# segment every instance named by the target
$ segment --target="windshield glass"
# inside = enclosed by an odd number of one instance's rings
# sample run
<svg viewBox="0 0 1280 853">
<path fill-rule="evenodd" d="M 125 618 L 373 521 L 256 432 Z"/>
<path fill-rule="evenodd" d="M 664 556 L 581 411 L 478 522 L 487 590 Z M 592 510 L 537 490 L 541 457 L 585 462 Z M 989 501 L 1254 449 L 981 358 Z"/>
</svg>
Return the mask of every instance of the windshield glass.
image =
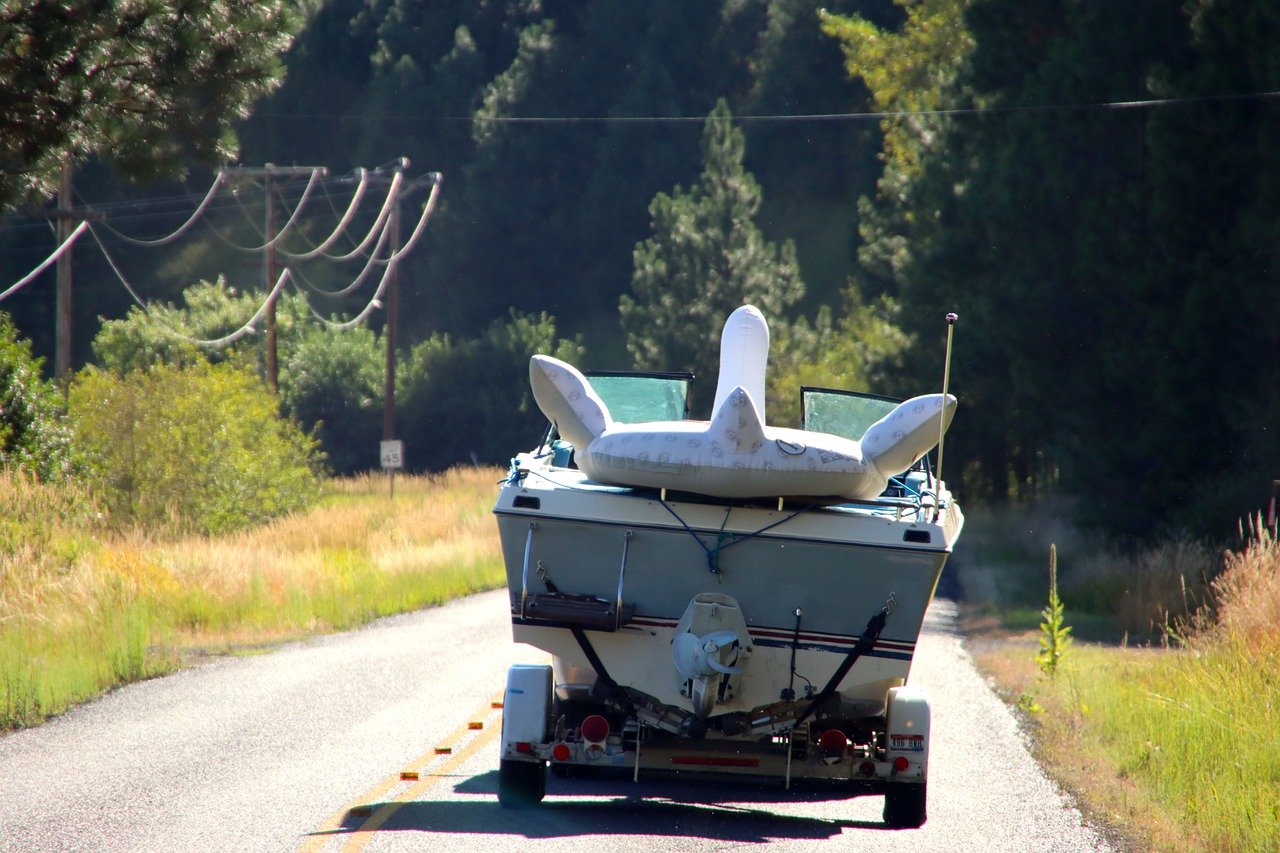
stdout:
<svg viewBox="0 0 1280 853">
<path fill-rule="evenodd" d="M 607 406 L 614 421 L 621 423 L 682 420 L 687 416 L 688 390 L 693 376 L 689 373 L 606 373 L 587 373 L 588 381 Z"/>
<path fill-rule="evenodd" d="M 803 428 L 807 430 L 828 433 L 859 441 L 870 426 L 893 410 L 900 401 L 883 396 L 831 389 L 802 387 L 802 402 Z"/>
</svg>

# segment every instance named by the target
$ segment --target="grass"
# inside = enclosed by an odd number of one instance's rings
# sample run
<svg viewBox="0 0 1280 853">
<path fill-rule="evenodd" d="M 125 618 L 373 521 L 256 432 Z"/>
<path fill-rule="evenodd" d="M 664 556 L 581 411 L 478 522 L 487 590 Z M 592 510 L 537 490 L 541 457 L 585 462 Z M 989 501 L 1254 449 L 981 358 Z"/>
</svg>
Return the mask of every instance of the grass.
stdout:
<svg viewBox="0 0 1280 853">
<path fill-rule="evenodd" d="M 490 512 L 499 470 L 466 468 L 428 477 L 397 477 L 395 499 L 389 498 L 386 478 L 374 476 L 331 481 L 319 507 L 250 530 L 219 537 L 156 538 L 143 531 L 111 531 L 89 495 L 68 486 L 50 487 L 16 475 L 0 475 L 0 505 L 7 509 L 0 521 L 0 729 L 32 725 L 120 684 L 168 672 L 203 655 L 258 648 L 292 638 L 358 626 L 380 616 L 413 610 L 502 585 L 504 578 L 498 540 Z"/>
<path fill-rule="evenodd" d="M 978 665 L 992 678 L 1004 698 L 1022 709 L 1041 761 L 1092 816 L 1120 829 L 1139 850 L 1273 851 L 1280 834 L 1280 658 L 1280 549 L 1271 534 L 1255 527 L 1243 537 L 1249 545 L 1220 559 L 1223 570 L 1213 581 L 1184 579 L 1210 553 L 1178 541 L 1137 553 L 1129 565 L 1130 583 L 1115 584 L 1122 562 L 1113 554 L 1076 560 L 1078 592 L 1088 589 L 1080 577 L 1104 577 L 1114 596 L 1138 613 L 1183 611 L 1155 641 L 1136 646 L 1122 640 L 1110 643 L 1076 643 L 1062 660 L 1057 679 L 1047 679 L 1036 665 L 1037 632 L 1004 623 L 999 642 L 980 636 L 971 640 Z M 972 607 L 971 627 L 991 624 L 993 614 L 1022 612 L 1014 601 Z M 1021 568 L 1027 584 L 1038 581 L 1042 598 L 1048 586 L 1043 560 Z M 1131 616 L 1113 601 L 1103 616 L 1118 622 Z M 1063 589 L 1067 623 L 1075 625 L 1072 596 Z M 1191 585 L 1201 606 L 1180 606 Z M 995 572 L 1019 571 L 1007 565 Z M 1099 573 L 1103 562 L 1114 567 Z"/>
</svg>

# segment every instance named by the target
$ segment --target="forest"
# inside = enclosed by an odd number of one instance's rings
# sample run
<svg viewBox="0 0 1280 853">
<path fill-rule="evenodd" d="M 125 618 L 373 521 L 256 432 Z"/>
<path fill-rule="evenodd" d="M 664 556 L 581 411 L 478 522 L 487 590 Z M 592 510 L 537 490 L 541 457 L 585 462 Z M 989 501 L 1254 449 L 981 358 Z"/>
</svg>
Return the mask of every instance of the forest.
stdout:
<svg viewBox="0 0 1280 853">
<path fill-rule="evenodd" d="M 958 313 L 950 387 L 962 403 L 947 442 L 948 480 L 969 500 L 1018 502 L 1054 494 L 1070 498 L 1080 522 L 1123 540 L 1186 533 L 1222 540 L 1265 504 L 1280 473 L 1280 343 L 1276 222 L 1280 222 L 1280 7 L 1266 0 L 727 0 L 700 3 L 558 0 L 297 0 L 282 82 L 238 123 L 239 164 L 324 165 L 329 217 L 352 197 L 352 170 L 409 158 L 411 175 L 443 174 L 438 208 L 401 277 L 397 406 L 410 466 L 438 469 L 469 460 L 501 463 L 538 433 L 524 372 L 531 351 L 555 351 L 589 369 L 694 369 L 694 416 L 710 401 L 718 325 L 733 307 L 750 301 L 766 310 L 773 333 L 769 411 L 793 417 L 800 383 L 905 396 L 939 388 L 947 312 Z M 352 314 L 362 297 L 310 310 L 302 288 L 282 301 L 281 403 L 320 439 L 337 471 L 375 467 L 382 414 L 383 317 L 345 337 L 309 320 L 312 311 Z M 212 336 L 248 316 L 264 288 L 258 262 L 204 231 L 174 252 L 146 252 L 108 241 L 164 317 Z M 193 357 L 155 332 L 87 242 L 76 250 L 75 361 L 112 367 Z M 133 233 L 166 233 L 184 222 L 209 186 L 221 152 L 209 152 L 180 182 L 142 181 L 136 158 L 90 157 L 77 164 L 77 197 Z M 0 283 L 19 279 L 54 248 L 45 218 L 15 203 L 0 222 Z M 48 364 L 53 347 L 53 286 L 40 282 L 0 305 Z M 246 187 L 220 214 L 243 230 L 261 219 L 263 188 Z M 305 178 L 277 183 L 281 210 L 300 206 Z M 258 357 L 246 344 L 213 360 Z M 313 276 L 336 288 L 345 272 Z"/>
</svg>

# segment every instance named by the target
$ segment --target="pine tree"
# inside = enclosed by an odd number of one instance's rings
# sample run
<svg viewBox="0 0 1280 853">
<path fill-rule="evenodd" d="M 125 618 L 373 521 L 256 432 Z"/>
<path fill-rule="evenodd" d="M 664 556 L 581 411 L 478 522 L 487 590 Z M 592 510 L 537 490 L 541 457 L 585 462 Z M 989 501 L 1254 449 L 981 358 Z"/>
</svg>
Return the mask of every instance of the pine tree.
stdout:
<svg viewBox="0 0 1280 853">
<path fill-rule="evenodd" d="M 652 236 L 635 246 L 632 296 L 621 297 L 620 311 L 628 349 L 639 367 L 665 369 L 689 369 L 705 379 L 696 399 L 709 399 L 709 383 L 718 362 L 719 330 L 729 313 L 746 302 L 755 305 L 774 323 L 785 322 L 787 310 L 803 296 L 804 290 L 792 242 L 778 246 L 766 239 L 753 221 L 761 205 L 761 191 L 754 177 L 743 168 L 744 136 L 735 126 L 726 102 L 722 98 L 707 118 L 702 137 L 703 170 L 698 181 L 686 191 L 678 186 L 671 195 L 659 192 L 650 205 Z"/>
</svg>

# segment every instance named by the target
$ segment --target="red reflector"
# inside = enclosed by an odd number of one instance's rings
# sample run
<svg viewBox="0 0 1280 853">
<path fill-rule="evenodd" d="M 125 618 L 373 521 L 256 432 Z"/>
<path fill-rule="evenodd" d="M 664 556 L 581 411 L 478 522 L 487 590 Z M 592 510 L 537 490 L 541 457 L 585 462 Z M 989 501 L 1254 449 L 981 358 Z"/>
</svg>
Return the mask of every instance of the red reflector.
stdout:
<svg viewBox="0 0 1280 853">
<path fill-rule="evenodd" d="M 895 772 L 904 772 L 909 766 L 909 760 L 904 756 L 899 756 L 894 759 L 893 768 Z"/>
<path fill-rule="evenodd" d="M 607 739 L 609 732 L 609 722 L 601 715 L 592 715 L 584 719 L 581 726 L 581 733 L 584 740 L 590 743 L 602 743 Z"/>
<path fill-rule="evenodd" d="M 719 757 L 711 756 L 673 756 L 670 760 L 672 764 L 681 765 L 740 767 L 758 767 L 760 763 L 759 759 L 752 758 Z"/>
<path fill-rule="evenodd" d="M 533 753 L 533 746 L 531 742 L 516 742 L 515 747 L 517 752 L 532 755 Z"/>
<path fill-rule="evenodd" d="M 552 756 L 556 761 L 567 761 L 572 753 L 568 745 L 564 743 L 558 743 L 553 747 Z"/>
<path fill-rule="evenodd" d="M 866 760 L 861 763 L 859 767 L 859 771 L 862 776 L 869 778 L 874 776 L 876 771 L 876 766 L 872 761 Z"/>
<path fill-rule="evenodd" d="M 826 756 L 842 756 L 846 751 L 848 744 L 848 740 L 844 733 L 836 729 L 831 729 L 822 733 L 818 741 L 819 750 Z"/>
</svg>

